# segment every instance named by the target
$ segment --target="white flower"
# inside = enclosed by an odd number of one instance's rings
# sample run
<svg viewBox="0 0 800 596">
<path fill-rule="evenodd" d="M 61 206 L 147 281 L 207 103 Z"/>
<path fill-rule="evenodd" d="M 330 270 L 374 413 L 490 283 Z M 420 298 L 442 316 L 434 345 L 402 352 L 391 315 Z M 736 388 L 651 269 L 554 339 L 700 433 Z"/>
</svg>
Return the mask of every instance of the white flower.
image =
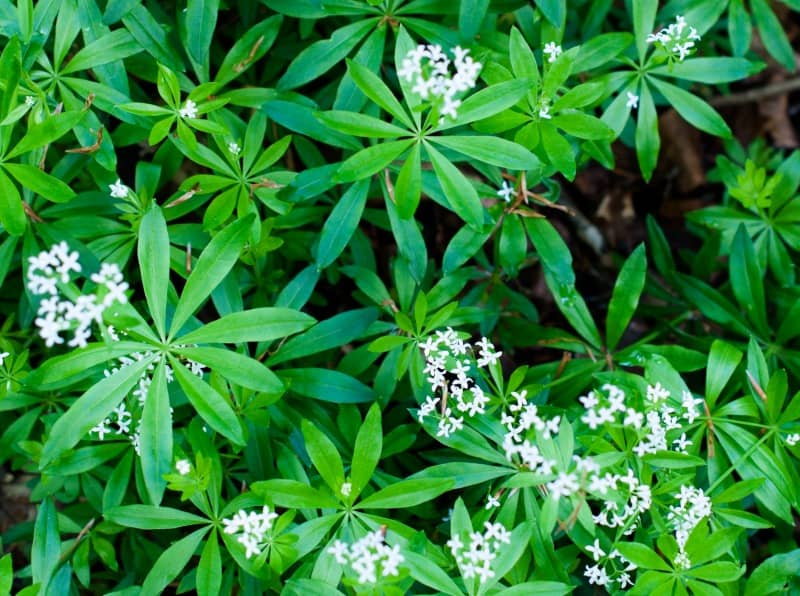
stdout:
<svg viewBox="0 0 800 596">
<path fill-rule="evenodd" d="M 341 494 L 346 497 L 350 496 L 350 495 L 352 491 L 352 483 L 350 482 L 345 482 L 341 485 L 340 492 Z"/>
<path fill-rule="evenodd" d="M 111 197 L 116 198 L 123 198 L 127 197 L 128 193 L 128 188 L 126 185 L 122 184 L 121 179 L 118 178 L 115 184 L 109 185 Z"/>
<path fill-rule="evenodd" d="M 241 150 L 239 145 L 235 142 L 229 142 L 227 147 L 229 152 L 234 155 L 238 155 L 239 154 Z"/>
<path fill-rule="evenodd" d="M 25 105 L 31 107 L 35 105 L 36 103 L 36 98 L 33 96 L 26 96 L 25 99 Z"/>
<path fill-rule="evenodd" d="M 545 45 L 543 52 L 544 54 L 548 55 L 548 63 L 554 63 L 559 56 L 563 53 L 562 47 L 554 42 L 550 42 Z"/>
<path fill-rule="evenodd" d="M 795 446 L 799 441 L 800 443 L 800 433 L 794 433 L 789 435 L 785 438 L 785 440 L 786 444 L 790 446 Z"/>
<path fill-rule="evenodd" d="M 552 116 L 549 112 L 549 106 L 545 105 L 539 108 L 539 117 L 542 119 L 546 119 L 548 120 L 552 118 Z"/>
<path fill-rule="evenodd" d="M 11 354 L 8 352 L 3 352 L 1 353 L 0 354 L 0 365 L 1 367 L 4 363 L 5 359 L 6 358 Z"/>
<path fill-rule="evenodd" d="M 183 118 L 196 118 L 198 115 L 197 105 L 192 99 L 187 99 L 183 107 L 179 111 L 179 115 Z"/>
<path fill-rule="evenodd" d="M 601 549 L 598 538 L 595 538 L 594 543 L 584 548 L 592 555 L 594 561 L 597 562 L 607 554 Z"/>
<path fill-rule="evenodd" d="M 500 501 L 495 495 L 489 494 L 487 497 L 487 502 L 485 506 L 486 511 L 500 506 Z"/>
<path fill-rule="evenodd" d="M 511 202 L 513 196 L 515 192 L 515 190 L 513 186 L 509 184 L 507 180 L 503 180 L 501 189 L 497 191 L 497 195 L 503 198 L 505 202 Z"/>
<path fill-rule="evenodd" d="M 268 534 L 272 527 L 272 521 L 278 517 L 277 513 L 270 511 L 269 506 L 264 506 L 261 513 L 251 512 L 247 514 L 242 508 L 231 518 L 222 520 L 225 527 L 224 532 L 228 534 L 242 533 L 236 540 L 245 547 L 245 555 L 247 559 L 254 555 L 260 555 L 265 544 L 270 540 Z"/>
<path fill-rule="evenodd" d="M 629 91 L 627 93 L 627 98 L 626 107 L 632 109 L 638 108 L 639 96 Z"/>
<path fill-rule="evenodd" d="M 177 461 L 175 465 L 176 469 L 180 475 L 187 475 L 191 470 L 191 466 L 190 462 L 186 459 L 182 459 Z"/>
</svg>

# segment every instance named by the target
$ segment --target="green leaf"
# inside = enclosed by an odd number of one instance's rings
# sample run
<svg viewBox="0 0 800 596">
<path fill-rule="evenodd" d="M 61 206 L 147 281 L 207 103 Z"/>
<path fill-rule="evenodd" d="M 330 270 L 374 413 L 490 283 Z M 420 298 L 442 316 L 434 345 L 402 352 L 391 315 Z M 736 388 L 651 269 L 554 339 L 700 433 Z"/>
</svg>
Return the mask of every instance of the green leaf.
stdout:
<svg viewBox="0 0 800 596">
<path fill-rule="evenodd" d="M 373 401 L 375 397 L 374 391 L 368 386 L 347 374 L 334 370 L 319 368 L 298 368 L 279 371 L 279 377 L 286 382 L 290 391 L 303 396 L 335 403 L 361 403 Z"/>
<path fill-rule="evenodd" d="M 332 110 L 325 112 L 318 112 L 314 116 L 327 126 L 339 132 L 356 136 L 374 138 L 393 138 L 411 135 L 409 131 L 374 117 L 349 111 Z"/>
<path fill-rule="evenodd" d="M 408 569 L 411 576 L 417 581 L 427 586 L 445 594 L 452 596 L 460 596 L 464 593 L 453 581 L 445 571 L 428 557 L 411 551 L 404 551 L 405 560 L 404 564 Z"/>
<path fill-rule="evenodd" d="M 332 264 L 344 250 L 355 232 L 361 219 L 366 203 L 369 186 L 369 180 L 362 180 L 353 184 L 342 196 L 331 211 L 322 228 L 316 251 L 316 259 L 317 267 L 321 270 Z"/>
<path fill-rule="evenodd" d="M 76 196 L 75 192 L 66 183 L 34 166 L 26 164 L 4 163 L 3 166 L 22 186 L 36 193 L 49 200 L 58 203 L 68 202 Z"/>
<path fill-rule="evenodd" d="M 0 57 L 0 78 L 4 83 L 2 91 L 0 94 L 0 121 L 4 120 L 11 110 L 16 105 L 17 89 L 22 72 L 21 63 L 21 51 L 19 39 L 16 35 L 5 41 L 5 46 Z"/>
<path fill-rule="evenodd" d="M 654 86 L 686 121 L 701 130 L 723 138 L 730 138 L 732 133 L 722 117 L 716 110 L 703 100 L 679 87 L 653 77 L 649 79 Z"/>
<path fill-rule="evenodd" d="M 183 71 L 183 61 L 167 33 L 166 29 L 157 21 L 143 4 L 138 4 L 123 15 L 122 22 L 140 45 L 160 63 L 165 65 L 174 71 Z"/>
<path fill-rule="evenodd" d="M 476 229 L 482 228 L 484 221 L 484 208 L 474 187 L 461 171 L 441 154 L 429 143 L 425 141 L 425 147 L 445 196 L 452 209 L 469 225 Z"/>
<path fill-rule="evenodd" d="M 744 225 L 740 224 L 733 240 L 729 265 L 730 267 L 731 287 L 739 305 L 743 308 L 759 333 L 765 338 L 770 334 L 766 311 L 766 306 L 763 279 L 764 275 L 759 264 L 753 243 Z"/>
<path fill-rule="evenodd" d="M 395 117 L 404 125 L 410 129 L 413 128 L 413 124 L 402 106 L 382 79 L 375 74 L 366 67 L 350 60 L 347 61 L 348 72 L 361 91 L 371 100 L 385 111 Z"/>
<path fill-rule="evenodd" d="M 276 87 L 280 90 L 287 90 L 295 88 L 315 79 L 327 71 L 347 56 L 350 52 L 375 26 L 377 20 L 373 18 L 359 20 L 353 23 L 336 29 L 329 39 L 321 40 L 308 45 L 291 63 L 277 83 Z"/>
<path fill-rule="evenodd" d="M 615 545 L 624 558 L 641 568 L 646 569 L 652 569 L 664 571 L 670 571 L 670 567 L 666 563 L 655 551 L 643 544 L 631 542 L 620 542 Z"/>
<path fill-rule="evenodd" d="M 263 342 L 286 338 L 290 335 L 303 331 L 315 323 L 313 317 L 293 309 L 277 307 L 263 307 L 228 314 L 180 337 L 182 344 Z"/>
<path fill-rule="evenodd" d="M 13 236 L 20 236 L 26 231 L 27 221 L 21 197 L 15 185 L 2 169 L 0 169 L 0 222 L 7 232 Z"/>
<path fill-rule="evenodd" d="M 219 8 L 219 0 L 188 0 L 187 5 L 179 22 L 181 31 L 181 37 L 191 62 L 201 82 L 207 81 L 209 74 L 209 52 L 216 25 Z"/>
<path fill-rule="evenodd" d="M 32 125 L 28 128 L 26 133 L 12 150 L 5 157 L 9 159 L 42 147 L 58 139 L 76 127 L 86 114 L 84 110 L 49 115 L 44 121 Z"/>
<path fill-rule="evenodd" d="M 538 158 L 531 152 L 515 142 L 493 136 L 471 135 L 469 136 L 445 136 L 431 137 L 431 141 L 485 163 L 512 170 L 529 170 L 537 168 L 539 164 Z"/>
<path fill-rule="evenodd" d="M 254 482 L 251 487 L 252 492 L 263 497 L 277 506 L 289 508 L 322 508 L 331 509 L 336 508 L 340 505 L 329 495 L 296 480 L 278 478 L 264 481 Z"/>
<path fill-rule="evenodd" d="M 447 119 L 436 127 L 437 132 L 487 118 L 513 106 L 524 97 L 531 87 L 531 82 L 527 80 L 513 80 L 489 86 L 464 99 L 458 110 L 458 115 L 455 120 Z"/>
<path fill-rule="evenodd" d="M 378 313 L 374 307 L 343 312 L 319 323 L 301 335 L 288 340 L 276 353 L 267 360 L 267 364 L 271 366 L 289 360 L 306 356 L 344 345 L 359 337 L 376 318 Z"/>
<path fill-rule="evenodd" d="M 236 221 L 217 234 L 202 252 L 189 277 L 186 282 L 171 323 L 169 334 L 171 340 L 193 313 L 206 299 L 238 261 L 241 250 L 247 241 L 254 216 L 250 214 L 245 217 Z"/>
<path fill-rule="evenodd" d="M 729 582 L 734 581 L 743 575 L 745 570 L 745 565 L 739 566 L 732 562 L 726 561 L 717 561 L 706 565 L 691 569 L 688 573 L 694 577 L 719 583 Z"/>
<path fill-rule="evenodd" d="M 453 488 L 454 480 L 447 478 L 440 479 L 411 479 L 401 480 L 382 489 L 372 494 L 358 503 L 354 507 L 358 509 L 387 509 L 411 507 L 430 501 Z"/>
<path fill-rule="evenodd" d="M 156 505 L 160 505 L 167 483 L 163 476 L 171 471 L 173 442 L 172 429 L 172 419 L 164 360 L 161 359 L 153 375 L 144 406 L 140 427 L 140 448 L 143 479 L 151 502 Z"/>
<path fill-rule="evenodd" d="M 153 530 L 174 529 L 194 525 L 208 523 L 206 518 L 181 510 L 168 507 L 140 504 L 116 506 L 104 512 L 104 517 L 108 520 L 125 527 L 146 530 Z"/>
<path fill-rule="evenodd" d="M 637 157 L 644 180 L 649 181 L 656 166 L 660 147 L 660 139 L 658 129 L 658 118 L 654 102 L 648 86 L 644 84 L 641 87 L 639 107 L 637 113 L 637 123 L 635 136 Z"/>
<path fill-rule="evenodd" d="M 796 70 L 795 60 L 793 47 L 787 37 L 784 24 L 779 19 L 766 0 L 751 0 L 750 4 L 754 20 L 764 46 L 770 54 L 778 60 L 782 66 L 791 72 Z"/>
<path fill-rule="evenodd" d="M 398 215 L 403 219 L 409 219 L 413 217 L 421 198 L 422 182 L 421 151 L 419 143 L 415 143 L 412 147 L 411 151 L 407 158 L 398 175 L 395 186 L 395 196 L 397 211 Z"/>
<path fill-rule="evenodd" d="M 709 410 L 713 410 L 717 399 L 739 364 L 744 355 L 738 349 L 720 339 L 716 339 L 712 343 L 709 354 L 706 378 L 705 397 Z"/>
<path fill-rule="evenodd" d="M 0 596 L 10 596 L 13 579 L 13 571 L 11 553 L 8 553 L 0 558 Z"/>
<path fill-rule="evenodd" d="M 61 75 L 66 75 L 75 72 L 92 69 L 98 66 L 126 58 L 144 50 L 126 29 L 118 29 L 104 35 L 80 49 L 61 70 Z"/>
<path fill-rule="evenodd" d="M 800 549 L 795 549 L 786 553 L 773 555 L 761 563 L 752 573 L 745 586 L 744 596 L 762 596 L 785 592 L 790 582 L 800 576 Z"/>
<path fill-rule="evenodd" d="M 598 330 L 584 301 L 575 287 L 575 277 L 572 267 L 572 258 L 568 248 L 556 230 L 545 218 L 526 218 L 525 223 L 529 234 L 543 265 L 547 286 L 555 297 L 556 305 L 579 334 L 594 347 L 599 348 L 602 344 Z"/>
<path fill-rule="evenodd" d="M 213 529 L 203 548 L 197 568 L 196 579 L 196 585 L 198 596 L 216 596 L 221 593 L 222 575 L 222 563 L 216 529 Z"/>
<path fill-rule="evenodd" d="M 142 284 L 147 302 L 148 308 L 160 337 L 164 339 L 167 296 L 169 285 L 169 260 L 170 246 L 167 226 L 162 210 L 154 203 L 144 215 L 140 223 L 137 251 L 142 280 Z"/>
<path fill-rule="evenodd" d="M 309 458 L 334 495 L 341 495 L 341 489 L 345 479 L 342 459 L 332 441 L 313 424 L 304 418 L 301 424 L 301 428 Z"/>
<path fill-rule="evenodd" d="M 352 493 L 350 497 L 355 501 L 367 485 L 375 470 L 380 459 L 383 446 L 383 436 L 381 416 L 381 410 L 378 403 L 374 403 L 370 408 L 356 437 L 351 468 Z"/>
<path fill-rule="evenodd" d="M 658 7 L 658 0 L 638 0 L 633 3 L 633 16 L 634 34 L 639 58 L 641 63 L 644 63 L 645 56 L 647 52 L 647 36 L 654 31 L 655 20 Z"/>
<path fill-rule="evenodd" d="M 647 268 L 647 262 L 644 244 L 640 244 L 632 253 L 623 266 L 617 279 L 609 304 L 606 322 L 606 345 L 609 351 L 615 350 L 618 343 L 629 323 L 637 307 L 641 293 L 644 287 Z"/>
<path fill-rule="evenodd" d="M 142 585 L 141 596 L 157 596 L 163 593 L 164 589 L 181 573 L 199 546 L 207 532 L 209 528 L 202 528 L 174 543 L 161 554 L 147 575 Z"/>
<path fill-rule="evenodd" d="M 90 344 L 82 349 L 50 358 L 24 378 L 23 383 L 29 388 L 41 391 L 51 391 L 67 387 L 84 378 L 92 372 L 92 368 L 100 364 L 109 362 L 114 359 L 147 349 L 147 344 L 128 341 L 122 341 L 109 344 L 103 343 Z"/>
<path fill-rule="evenodd" d="M 359 151 L 344 161 L 338 169 L 334 178 L 337 183 L 351 182 L 369 177 L 382 170 L 395 160 L 415 142 L 412 138 L 398 141 L 382 142 Z"/>
<path fill-rule="evenodd" d="M 134 363 L 124 367 L 112 375 L 101 380 L 89 389 L 60 417 L 56 420 L 44 445 L 40 460 L 40 468 L 44 469 L 80 441 L 122 401 L 128 393 L 137 383 L 147 368 L 155 359 L 157 355 L 149 355 Z"/>
<path fill-rule="evenodd" d="M 52 499 L 48 497 L 44 499 L 39 507 L 33 532 L 33 541 L 31 549 L 31 568 L 33 582 L 47 587 L 53 574 L 58 569 L 61 552 L 61 541 L 58 527 L 57 512 Z"/>
<path fill-rule="evenodd" d="M 516 27 L 512 27 L 509 37 L 509 57 L 512 70 L 516 78 L 521 79 L 527 79 L 531 82 L 531 86 L 535 91 L 538 87 L 539 81 L 539 71 L 534 54 L 522 34 Z"/>
<path fill-rule="evenodd" d="M 273 44 L 278 35 L 283 18 L 281 14 L 276 14 L 255 25 L 239 38 L 228 52 L 218 70 L 215 81 L 221 85 L 225 85 L 249 68 L 266 54 Z"/>
<path fill-rule="evenodd" d="M 227 437 L 237 445 L 244 445 L 245 441 L 242 426 L 228 400 L 215 389 L 193 374 L 175 358 L 170 355 L 170 362 L 175 376 L 190 402 L 197 412 L 211 427 Z"/>
<path fill-rule="evenodd" d="M 681 62 L 658 66 L 648 71 L 654 74 L 673 77 L 691 81 L 713 84 L 717 84 L 731 82 L 745 78 L 753 74 L 753 66 L 751 62 L 743 58 L 723 57 L 714 57 L 712 58 L 688 58 Z"/>
</svg>

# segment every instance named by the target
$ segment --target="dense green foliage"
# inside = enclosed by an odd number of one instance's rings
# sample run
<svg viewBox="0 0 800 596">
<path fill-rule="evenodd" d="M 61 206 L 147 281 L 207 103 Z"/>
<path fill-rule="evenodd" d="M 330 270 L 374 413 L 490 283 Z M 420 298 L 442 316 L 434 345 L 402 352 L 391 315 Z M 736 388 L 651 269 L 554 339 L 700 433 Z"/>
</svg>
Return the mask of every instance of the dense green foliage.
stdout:
<svg viewBox="0 0 800 596">
<path fill-rule="evenodd" d="M 794 268 L 800 245 L 800 152 L 785 154 L 757 145 L 745 152 L 709 100 L 765 66 L 750 44 L 755 30 L 776 62 L 793 69 L 795 55 L 768 0 L 535 0 L 298 0 L 150 2 L 131 0 L 0 0 L 0 350 L 0 467 L 26 488 L 34 514 L 11 519 L 1 536 L 0 593 L 30 594 L 433 594 L 565 594 L 593 589 L 640 594 L 767 594 L 800 592 L 800 392 L 800 288 Z M 724 141 L 728 154 L 717 157 L 718 204 L 688 214 L 698 251 L 676 253 L 655 218 L 647 220 L 648 241 L 622 256 L 605 305 L 587 303 L 554 217 L 570 211 L 559 202 L 561 186 L 588 167 L 615 168 L 614 144 L 633 148 L 643 180 L 652 179 L 660 156 L 659 113 L 671 107 L 690 125 Z M 546 318 L 531 286 L 541 278 L 555 306 Z"/>
</svg>

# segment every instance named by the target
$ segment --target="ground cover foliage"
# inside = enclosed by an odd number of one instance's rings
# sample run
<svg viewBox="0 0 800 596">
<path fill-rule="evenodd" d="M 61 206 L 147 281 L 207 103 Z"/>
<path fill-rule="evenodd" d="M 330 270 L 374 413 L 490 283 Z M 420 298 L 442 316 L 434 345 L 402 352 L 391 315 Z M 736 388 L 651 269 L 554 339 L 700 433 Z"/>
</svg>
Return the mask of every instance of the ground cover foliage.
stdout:
<svg viewBox="0 0 800 596">
<path fill-rule="evenodd" d="M 800 152 L 779 149 L 795 139 L 785 93 L 758 90 L 794 71 L 797 0 L 629 0 L 300 0 L 149 2 L 132 0 L 0 1 L 0 436 L 0 594 L 582 594 L 799 594 L 800 292 L 795 265 L 800 245 Z M 770 97 L 770 139 L 735 138 L 725 107 Z M 699 187 L 701 201 L 664 199 Z"/>
</svg>

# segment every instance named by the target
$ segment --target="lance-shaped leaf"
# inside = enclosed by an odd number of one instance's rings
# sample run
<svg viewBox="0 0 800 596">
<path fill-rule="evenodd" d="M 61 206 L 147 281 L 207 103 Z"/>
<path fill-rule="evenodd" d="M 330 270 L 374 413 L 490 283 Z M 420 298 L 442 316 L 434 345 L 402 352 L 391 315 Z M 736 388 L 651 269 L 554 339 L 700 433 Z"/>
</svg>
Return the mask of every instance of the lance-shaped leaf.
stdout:
<svg viewBox="0 0 800 596">
<path fill-rule="evenodd" d="M 213 343 L 235 343 L 265 341 L 270 341 L 288 336 L 306 329 L 316 322 L 314 318 L 295 309 L 276 307 L 264 307 L 228 314 L 180 337 L 181 343 L 190 344 Z"/>
<path fill-rule="evenodd" d="M 162 553 L 153 566 L 142 584 L 141 596 L 145 596 L 162 594 L 164 590 L 182 571 L 202 541 L 209 529 L 208 527 L 198 530 L 174 543 Z"/>
<path fill-rule="evenodd" d="M 207 383 L 192 373 L 174 357 L 170 356 L 170 363 L 175 376 L 193 407 L 198 413 L 211 427 L 225 436 L 238 445 L 243 445 L 245 441 L 242 426 L 228 400 Z"/>
<path fill-rule="evenodd" d="M 290 508 L 337 508 L 339 504 L 331 496 L 308 485 L 292 479 L 274 479 L 254 482 L 251 487 L 252 492 L 262 496 L 278 506 Z"/>
<path fill-rule="evenodd" d="M 164 362 L 162 360 L 156 369 L 149 387 L 140 426 L 140 446 L 142 473 L 146 489 L 152 503 L 156 505 L 160 504 L 166 485 L 166 481 L 163 476 L 171 471 L 173 443 L 171 410 Z"/>
<path fill-rule="evenodd" d="M 475 159 L 493 165 L 512 170 L 529 170 L 539 167 L 539 160 L 534 154 L 515 142 L 493 136 L 473 135 L 468 136 L 449 136 L 431 137 L 431 141 Z"/>
<path fill-rule="evenodd" d="M 198 347 L 196 348 L 182 348 L 174 350 L 180 354 L 205 365 L 223 376 L 232 382 L 255 390 L 273 394 L 283 394 L 284 385 L 273 372 L 262 363 L 248 356 L 226 349 L 207 347 Z"/>
<path fill-rule="evenodd" d="M 175 529 L 209 522 L 206 518 L 181 510 L 168 507 L 138 504 L 113 507 L 104 512 L 104 517 L 108 520 L 125 527 L 147 530 Z"/>
<path fill-rule="evenodd" d="M 351 468 L 352 492 L 351 496 L 353 500 L 357 499 L 361 492 L 365 488 L 373 474 L 380 458 L 383 447 L 383 436 L 380 404 L 374 403 L 370 408 L 356 437 Z"/>
<path fill-rule="evenodd" d="M 136 384 L 156 357 L 152 355 L 122 368 L 114 374 L 100 381 L 84 393 L 55 423 L 43 448 L 39 466 L 44 469 L 67 450 L 75 446 L 88 432 L 108 415 L 124 398 Z"/>
<path fill-rule="evenodd" d="M 609 350 L 614 350 L 628 325 L 638 304 L 641 293 L 644 287 L 647 265 L 645 249 L 642 243 L 626 261 L 621 270 L 615 285 L 609 305 L 606 321 L 606 345 Z"/>
<path fill-rule="evenodd" d="M 0 170 L 0 223 L 7 232 L 13 236 L 20 236 L 25 232 L 27 221 L 21 197 L 16 186 L 1 168 Z"/>
<path fill-rule="evenodd" d="M 441 154 L 429 143 L 425 141 L 425 148 L 429 156 L 435 172 L 447 200 L 453 210 L 468 224 L 474 228 L 482 228 L 484 221 L 484 210 L 477 193 L 474 187 L 461 171 Z"/>
<path fill-rule="evenodd" d="M 175 311 L 169 332 L 170 338 L 174 336 L 194 312 L 206 299 L 227 274 L 238 260 L 242 248 L 247 240 L 254 216 L 250 214 L 244 218 L 238 220 L 227 227 L 216 235 L 202 252 L 184 287 L 182 294 Z"/>
<path fill-rule="evenodd" d="M 149 311 L 154 321 L 159 334 L 163 339 L 165 332 L 165 324 L 167 295 L 169 284 L 169 239 L 166 222 L 161 208 L 153 204 L 143 217 L 140 224 L 137 252 L 143 287 Z"/>
<path fill-rule="evenodd" d="M 10 159 L 17 156 L 44 146 L 56 140 L 74 128 L 83 118 L 86 112 L 82 110 L 50 115 L 43 121 L 29 127 L 26 133 L 19 142 L 9 153 L 6 157 Z"/>
<path fill-rule="evenodd" d="M 390 485 L 372 494 L 353 507 L 360 509 L 383 509 L 411 507 L 431 500 L 453 488 L 455 481 L 451 478 L 433 478 L 429 479 L 406 479 Z"/>
</svg>

